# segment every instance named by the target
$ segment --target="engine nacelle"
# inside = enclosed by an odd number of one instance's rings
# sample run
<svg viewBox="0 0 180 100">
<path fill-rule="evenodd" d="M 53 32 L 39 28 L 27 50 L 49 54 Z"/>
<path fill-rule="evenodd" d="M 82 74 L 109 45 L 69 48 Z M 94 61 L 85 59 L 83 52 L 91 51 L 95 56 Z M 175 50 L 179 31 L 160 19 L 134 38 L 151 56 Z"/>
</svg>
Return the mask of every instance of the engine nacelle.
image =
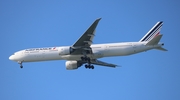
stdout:
<svg viewBox="0 0 180 100">
<path fill-rule="evenodd" d="M 72 70 L 76 69 L 82 65 L 82 64 L 77 61 L 66 61 L 66 65 L 65 63 L 66 67 L 67 70 Z"/>
<path fill-rule="evenodd" d="M 69 46 L 65 47 L 59 47 L 59 55 L 69 55 L 70 54 L 70 50 L 71 50 Z"/>
</svg>

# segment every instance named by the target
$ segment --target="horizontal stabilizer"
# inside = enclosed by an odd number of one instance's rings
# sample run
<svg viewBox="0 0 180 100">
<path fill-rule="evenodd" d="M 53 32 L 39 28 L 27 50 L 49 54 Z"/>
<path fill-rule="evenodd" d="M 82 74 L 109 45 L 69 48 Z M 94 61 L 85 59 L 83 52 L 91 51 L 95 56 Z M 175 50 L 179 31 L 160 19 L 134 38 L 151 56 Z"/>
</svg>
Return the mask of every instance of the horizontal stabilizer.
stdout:
<svg viewBox="0 0 180 100">
<path fill-rule="evenodd" d="M 169 51 L 167 49 L 160 47 L 156 48 L 158 50 L 165 51 Z"/>
<path fill-rule="evenodd" d="M 160 40 L 163 35 L 161 34 L 158 35 L 148 42 L 146 45 L 154 45 L 158 44 Z"/>
</svg>

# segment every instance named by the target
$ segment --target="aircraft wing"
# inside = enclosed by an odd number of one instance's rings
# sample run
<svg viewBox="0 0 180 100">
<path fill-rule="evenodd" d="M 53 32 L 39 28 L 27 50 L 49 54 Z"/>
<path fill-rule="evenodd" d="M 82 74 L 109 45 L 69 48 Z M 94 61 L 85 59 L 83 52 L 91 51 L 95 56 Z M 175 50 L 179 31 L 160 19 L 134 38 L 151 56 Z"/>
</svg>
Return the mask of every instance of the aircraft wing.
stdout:
<svg viewBox="0 0 180 100">
<path fill-rule="evenodd" d="M 73 47 L 90 47 L 92 43 L 93 38 L 95 34 L 95 30 L 97 25 L 101 18 L 98 19 L 94 21 L 94 22 L 86 31 L 73 45 Z"/>
<path fill-rule="evenodd" d="M 98 20 L 97 18 L 94 22 L 86 31 L 72 46 L 71 49 L 72 47 L 71 52 L 72 55 L 83 54 L 81 53 L 86 52 L 86 54 L 92 54 L 92 50 L 90 46 L 91 46 L 93 39 L 95 35 L 95 30 L 98 24 L 98 23 L 101 19 L 100 17 Z"/>
<path fill-rule="evenodd" d="M 91 63 L 92 64 L 103 66 L 109 67 L 113 67 L 114 68 L 119 66 L 114 64 L 104 62 L 99 60 L 92 60 Z"/>
</svg>

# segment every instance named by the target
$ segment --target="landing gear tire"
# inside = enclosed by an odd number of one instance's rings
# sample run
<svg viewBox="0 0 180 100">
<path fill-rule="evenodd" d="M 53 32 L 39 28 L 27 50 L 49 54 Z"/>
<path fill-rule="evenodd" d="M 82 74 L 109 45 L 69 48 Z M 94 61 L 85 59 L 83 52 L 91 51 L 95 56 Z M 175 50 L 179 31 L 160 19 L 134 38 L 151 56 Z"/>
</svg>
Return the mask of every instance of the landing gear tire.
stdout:
<svg viewBox="0 0 180 100">
<path fill-rule="evenodd" d="M 85 68 L 88 68 L 88 65 L 85 65 Z"/>
<path fill-rule="evenodd" d="M 94 69 L 94 66 L 92 65 L 85 65 L 86 70 L 87 68 L 91 69 Z"/>
<path fill-rule="evenodd" d="M 89 57 L 85 56 L 86 57 L 81 57 L 81 60 L 87 63 L 85 66 L 86 70 L 88 67 L 90 69 L 94 69 L 94 67 L 95 66 L 91 65 L 91 59 Z"/>
<path fill-rule="evenodd" d="M 22 69 L 23 67 L 21 64 L 20 68 Z"/>
<path fill-rule="evenodd" d="M 94 69 L 94 66 L 92 64 L 91 69 Z"/>
<path fill-rule="evenodd" d="M 18 64 L 20 64 L 20 68 L 23 68 L 22 61 L 18 61 Z"/>
</svg>

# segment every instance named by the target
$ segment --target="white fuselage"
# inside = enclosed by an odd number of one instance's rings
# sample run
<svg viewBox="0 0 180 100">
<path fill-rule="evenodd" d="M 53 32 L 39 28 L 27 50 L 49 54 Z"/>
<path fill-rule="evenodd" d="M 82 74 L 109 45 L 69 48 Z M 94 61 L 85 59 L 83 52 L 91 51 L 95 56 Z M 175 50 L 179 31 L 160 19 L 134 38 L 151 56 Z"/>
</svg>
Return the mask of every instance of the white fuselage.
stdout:
<svg viewBox="0 0 180 100">
<path fill-rule="evenodd" d="M 93 51 L 93 55 L 86 55 L 89 57 L 93 59 L 101 58 L 104 57 L 121 56 L 129 55 L 134 54 L 145 51 L 159 47 L 163 46 L 161 45 L 163 44 L 152 45 L 150 46 L 144 45 L 148 42 L 123 42 L 121 43 L 115 43 L 101 44 L 97 44 L 91 45 L 92 51 Z M 55 60 L 80 60 L 82 55 L 78 55 L 64 54 L 66 55 L 60 54 L 60 50 L 65 47 L 71 47 L 69 46 L 63 46 L 61 47 L 53 47 L 39 48 L 27 49 L 19 51 L 10 56 L 9 60 L 10 59 L 11 59 L 15 61 L 28 62 L 44 61 Z"/>
</svg>

